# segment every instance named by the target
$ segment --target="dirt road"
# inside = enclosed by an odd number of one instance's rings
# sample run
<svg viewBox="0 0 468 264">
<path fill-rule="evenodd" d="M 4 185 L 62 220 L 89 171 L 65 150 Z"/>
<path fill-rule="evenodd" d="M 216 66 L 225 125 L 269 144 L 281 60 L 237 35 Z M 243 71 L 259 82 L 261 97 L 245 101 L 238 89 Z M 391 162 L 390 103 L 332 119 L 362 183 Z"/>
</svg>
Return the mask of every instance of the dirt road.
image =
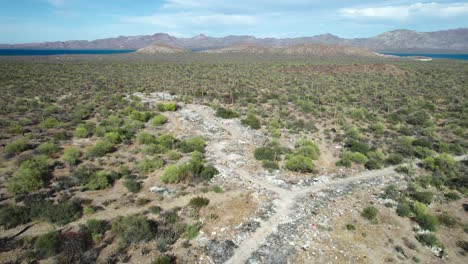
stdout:
<svg viewBox="0 0 468 264">
<path fill-rule="evenodd" d="M 249 172 L 249 170 L 240 164 L 248 164 L 249 160 L 253 160 L 253 155 L 251 152 L 251 147 L 259 144 L 259 138 L 251 136 L 252 131 L 244 127 L 236 120 L 223 120 L 214 116 L 213 110 L 209 107 L 198 105 L 186 105 L 186 114 L 193 117 L 201 117 L 196 119 L 202 123 L 202 127 L 211 128 L 205 130 L 204 135 L 210 139 L 207 148 L 207 158 L 222 172 L 229 172 L 249 183 L 257 186 L 275 194 L 275 198 L 273 201 L 275 208 L 275 213 L 266 221 L 260 221 L 260 227 L 239 245 L 234 254 L 226 263 L 245 263 L 250 257 L 274 231 L 291 213 L 296 200 L 313 192 L 317 192 L 327 188 L 350 184 L 357 181 L 365 181 L 380 177 L 396 174 L 395 169 L 398 166 L 392 166 L 379 170 L 367 171 L 360 174 L 327 182 L 318 183 L 314 185 L 300 189 L 294 188 L 284 188 L 257 176 L 258 175 L 268 175 L 267 171 L 260 168 L 254 173 Z M 235 159 L 229 158 L 230 151 L 243 154 L 235 157 Z M 210 134 L 210 132 L 215 127 L 214 131 L 222 131 L 222 136 Z M 454 158 L 457 160 L 463 160 L 468 158 L 468 154 Z"/>
</svg>

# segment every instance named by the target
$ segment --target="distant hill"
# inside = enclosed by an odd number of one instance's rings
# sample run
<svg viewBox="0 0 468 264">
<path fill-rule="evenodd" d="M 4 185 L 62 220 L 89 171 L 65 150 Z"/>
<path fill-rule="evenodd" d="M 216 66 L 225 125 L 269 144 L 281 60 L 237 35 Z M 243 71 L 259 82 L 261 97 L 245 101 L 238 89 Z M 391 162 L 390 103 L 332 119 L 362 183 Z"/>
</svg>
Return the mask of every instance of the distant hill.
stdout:
<svg viewBox="0 0 468 264">
<path fill-rule="evenodd" d="M 191 38 L 177 38 L 164 33 L 159 33 L 152 35 L 130 36 L 131 37 L 122 36 L 115 38 L 100 39 L 91 41 L 77 40 L 58 42 L 30 43 L 9 45 L 7 44 L 0 45 L 0 48 L 62 49 L 140 49 L 155 44 L 160 44 L 194 50 L 217 49 L 242 45 L 253 45 L 279 47 L 308 44 L 327 44 L 358 47 L 365 48 L 375 51 L 385 51 L 402 52 L 406 51 L 417 52 L 468 52 L 468 28 L 457 29 L 431 32 L 420 32 L 408 30 L 397 30 L 388 32 L 369 38 L 363 38 L 347 39 L 329 34 L 319 35 L 310 37 L 288 38 L 257 38 L 253 36 L 241 36 L 211 37 L 202 34 Z"/>
<path fill-rule="evenodd" d="M 153 54 L 160 53 L 177 53 L 190 52 L 190 50 L 173 46 L 166 45 L 160 44 L 154 44 L 137 50 L 136 52 L 139 53 Z"/>
<path fill-rule="evenodd" d="M 236 53 L 238 52 L 245 53 L 266 54 L 264 53 L 277 54 L 300 55 L 324 56 L 328 57 L 343 56 L 358 56 L 373 57 L 377 56 L 374 52 L 361 48 L 341 46 L 337 45 L 313 44 L 303 44 L 301 45 L 295 45 L 283 47 L 262 46 L 254 45 L 239 45 L 225 48 L 208 50 L 203 51 L 201 52 L 208 53 Z"/>
</svg>

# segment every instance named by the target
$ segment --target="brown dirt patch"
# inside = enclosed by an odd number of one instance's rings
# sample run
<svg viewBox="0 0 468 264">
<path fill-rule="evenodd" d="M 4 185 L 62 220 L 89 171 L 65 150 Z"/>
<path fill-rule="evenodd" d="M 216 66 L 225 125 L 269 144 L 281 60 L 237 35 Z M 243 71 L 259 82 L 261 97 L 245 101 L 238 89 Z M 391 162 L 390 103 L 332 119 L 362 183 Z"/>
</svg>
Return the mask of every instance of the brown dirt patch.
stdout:
<svg viewBox="0 0 468 264">
<path fill-rule="evenodd" d="M 223 235 L 223 227 L 225 231 L 229 231 L 230 227 L 234 227 L 248 220 L 255 212 L 258 205 L 257 201 L 253 198 L 252 193 L 246 193 L 248 194 L 239 195 L 221 204 L 214 204 L 202 209 L 200 212 L 200 216 L 206 218 L 213 214 L 217 216 L 216 219 L 208 222 L 203 226 L 202 231 L 208 236 L 215 236 L 218 238 Z M 223 238 L 227 240 L 227 237 Z"/>
</svg>

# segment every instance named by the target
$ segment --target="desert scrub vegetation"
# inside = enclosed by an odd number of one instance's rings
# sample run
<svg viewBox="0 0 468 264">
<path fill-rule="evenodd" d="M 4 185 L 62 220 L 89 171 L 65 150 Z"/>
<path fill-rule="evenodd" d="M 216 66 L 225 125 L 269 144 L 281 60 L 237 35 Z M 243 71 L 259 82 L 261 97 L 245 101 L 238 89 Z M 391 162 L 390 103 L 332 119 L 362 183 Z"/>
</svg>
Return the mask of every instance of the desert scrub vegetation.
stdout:
<svg viewBox="0 0 468 264">
<path fill-rule="evenodd" d="M 314 167 L 313 160 L 317 160 L 320 154 L 318 146 L 312 141 L 303 139 L 297 142 L 294 149 L 291 154 L 286 155 L 284 167 L 288 170 L 293 171 L 304 173 L 309 173 L 314 172 Z"/>
<path fill-rule="evenodd" d="M 157 109 L 160 111 L 176 111 L 178 108 L 177 104 L 174 102 L 168 102 L 166 103 L 158 103 L 157 105 Z"/>
<path fill-rule="evenodd" d="M 264 146 L 255 149 L 254 153 L 254 157 L 258 160 L 264 161 L 262 160 L 273 161 L 277 161 L 281 160 L 281 156 L 284 152 L 284 149 L 281 148 L 277 142 L 272 142 Z"/>
<path fill-rule="evenodd" d="M 59 225 L 64 225 L 80 218 L 82 214 L 82 210 L 81 201 L 77 200 L 71 200 L 62 202 L 54 203 L 48 200 L 44 200 L 43 197 L 34 196 L 24 201 L 24 205 L 4 205 L 0 206 L 0 225 L 9 228 L 15 227 L 19 225 L 28 223 L 34 220 L 40 220 Z"/>
<path fill-rule="evenodd" d="M 174 164 L 167 166 L 160 179 L 163 183 L 178 183 L 182 181 L 187 182 L 195 182 L 203 180 L 209 180 L 219 173 L 217 169 L 211 165 L 207 164 L 203 158 L 203 155 L 199 152 L 193 152 L 191 156 L 191 160 L 185 163 L 181 164 Z"/>
<path fill-rule="evenodd" d="M 260 129 L 261 127 L 261 122 L 259 118 L 253 113 L 248 113 L 246 117 L 243 119 L 241 121 L 242 124 L 249 127 L 253 129 Z"/>
<path fill-rule="evenodd" d="M 45 155 L 50 156 L 58 152 L 59 150 L 58 146 L 53 142 L 44 142 L 37 147 L 37 151 L 41 154 Z"/>
<path fill-rule="evenodd" d="M 88 149 L 87 154 L 87 156 L 91 158 L 94 157 L 101 157 L 115 150 L 115 145 L 107 141 L 101 140 L 102 141 L 97 141 L 92 147 Z"/>
<path fill-rule="evenodd" d="M 369 207 L 364 208 L 362 212 L 361 211 L 361 216 L 371 221 L 376 222 L 379 211 L 376 207 L 371 206 L 367 206 Z"/>
<path fill-rule="evenodd" d="M 160 126 L 166 123 L 167 123 L 168 119 L 167 117 L 161 114 L 159 114 L 155 116 L 151 119 L 151 124 L 154 126 Z"/>
<path fill-rule="evenodd" d="M 6 154 L 15 155 L 20 153 L 26 150 L 29 146 L 29 139 L 28 139 L 24 137 L 21 137 L 9 143 L 5 146 L 4 151 Z"/>
<path fill-rule="evenodd" d="M 206 144 L 204 139 L 200 137 L 192 137 L 180 142 L 179 147 L 180 151 L 184 152 L 185 153 L 190 153 L 196 151 L 202 153 L 206 150 L 205 149 Z"/>
<path fill-rule="evenodd" d="M 145 157 L 142 161 L 138 162 L 137 166 L 138 170 L 142 173 L 147 174 L 157 169 L 159 169 L 163 167 L 164 165 L 164 160 L 158 157 L 151 158 Z"/>
<path fill-rule="evenodd" d="M 104 56 L 99 62 L 94 56 L 27 58 L 1 58 L 0 70 L 2 93 L 0 97 L 0 147 L 4 155 L 0 159 L 2 171 L 6 177 L 2 192 L 7 194 L 0 207 L 0 223 L 4 229 L 39 220 L 59 225 L 79 218 L 83 208 L 69 201 L 69 195 L 91 189 L 109 188 L 116 179 L 123 176 L 130 193 L 142 176 L 137 164 L 145 158 L 159 157 L 174 164 L 165 169 L 160 179 L 168 183 L 192 184 L 212 178 L 218 172 L 201 158 L 189 158 L 187 153 L 203 152 L 198 144 L 186 144 L 187 135 L 168 135 L 171 124 L 161 125 L 163 112 L 177 110 L 177 103 L 162 103 L 155 107 L 130 95 L 136 91 L 143 93 L 166 92 L 181 98 L 184 103 L 215 104 L 216 115 L 222 118 L 238 117 L 244 125 L 259 129 L 261 133 L 283 140 L 291 136 L 318 138 L 322 142 L 345 146 L 340 158 L 344 166 L 358 165 L 372 170 L 414 159 L 425 160 L 420 168 L 406 168 L 415 179 L 416 189 L 400 190 L 398 197 L 389 191 L 388 197 L 398 202 L 397 213 L 416 224 L 431 226 L 434 215 L 441 225 L 451 225 L 451 218 L 432 213 L 431 206 L 441 201 L 451 204 L 451 191 L 463 199 L 467 193 L 466 163 L 454 163 L 446 156 L 466 154 L 467 149 L 465 101 L 467 63 L 453 61 L 449 62 L 435 60 L 430 63 L 385 61 L 400 72 L 395 73 L 376 70 L 362 71 L 360 67 L 383 63 L 381 59 L 341 59 L 285 56 L 230 54 L 204 56 L 186 54 L 136 57 L 130 55 Z M 297 146 L 293 149 L 276 152 L 275 147 L 267 144 L 256 156 L 267 169 L 284 168 L 299 171 L 313 171 L 314 157 L 319 154 L 311 146 Z M 62 232 L 58 234 L 60 242 L 54 261 L 61 263 L 79 263 L 76 257 L 60 259 L 69 248 L 79 248 L 72 255 L 92 256 L 101 247 L 95 243 L 86 243 L 86 248 L 81 241 L 111 241 L 113 233 L 116 241 L 121 240 L 117 233 L 96 231 Z M 168 210 L 156 215 L 157 227 L 153 232 L 157 251 L 162 254 L 185 232 L 185 226 L 177 212 Z M 23 164 L 27 160 L 36 159 L 37 155 L 47 158 L 47 166 Z M 431 205 L 426 205 L 429 201 L 423 192 L 433 192 Z M 58 151 L 51 146 L 39 147 L 42 143 L 54 143 Z M 76 247 L 65 241 L 80 241 Z M 147 126 L 152 134 L 140 132 Z M 30 246 L 24 246 L 34 251 L 34 237 Z M 443 229 L 430 233 L 437 236 Z M 462 224 L 452 228 L 463 230 Z M 128 172 L 119 169 L 128 165 Z M 91 258 L 87 263 L 95 263 L 96 259 Z M 39 194 L 43 195 L 36 199 L 30 198 Z M 417 175 L 422 169 L 424 177 Z M 95 208 L 86 203 L 85 208 Z"/>
<path fill-rule="evenodd" d="M 240 117 L 240 114 L 238 113 L 233 110 L 222 107 L 218 107 L 216 110 L 215 115 L 218 117 L 226 119 L 231 119 Z"/>
<path fill-rule="evenodd" d="M 105 170 L 100 170 L 90 177 L 85 185 L 87 189 L 92 190 L 100 190 L 108 188 L 112 186 L 113 180 L 107 173 Z"/>
<path fill-rule="evenodd" d="M 188 205 L 192 207 L 197 210 L 201 209 L 203 207 L 208 205 L 209 203 L 209 199 L 202 197 L 195 197 L 190 200 Z"/>
<path fill-rule="evenodd" d="M 20 164 L 17 170 L 6 183 L 6 187 L 9 191 L 17 194 L 22 193 L 27 193 L 38 190 L 45 186 L 46 181 L 48 177 L 49 167 L 49 161 L 47 157 L 42 155 L 39 155 L 23 161 Z"/>
<path fill-rule="evenodd" d="M 129 179 L 129 180 L 124 181 L 123 185 L 129 190 L 127 191 L 134 193 L 138 193 L 140 190 L 142 186 L 141 187 L 141 182 L 137 181 L 133 179 Z"/>
<path fill-rule="evenodd" d="M 136 215 L 130 215 L 132 216 L 119 217 L 116 221 L 112 223 L 111 230 L 113 234 L 117 237 L 117 239 L 126 246 L 137 243 L 141 241 L 148 241 L 154 238 L 156 231 L 156 227 L 154 223 L 146 219 L 145 217 Z"/>
</svg>

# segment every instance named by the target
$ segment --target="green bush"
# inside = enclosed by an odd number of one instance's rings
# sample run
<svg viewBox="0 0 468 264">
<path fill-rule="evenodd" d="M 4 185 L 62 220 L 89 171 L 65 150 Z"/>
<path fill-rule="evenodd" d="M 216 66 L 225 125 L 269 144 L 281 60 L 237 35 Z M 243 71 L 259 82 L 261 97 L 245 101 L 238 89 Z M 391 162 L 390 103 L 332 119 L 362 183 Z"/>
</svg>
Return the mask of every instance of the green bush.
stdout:
<svg viewBox="0 0 468 264">
<path fill-rule="evenodd" d="M 431 234 L 418 234 L 420 235 L 416 235 L 416 238 L 420 243 L 429 247 L 439 247 L 443 248 L 443 246 L 440 242 L 435 235 Z"/>
<path fill-rule="evenodd" d="M 417 146 L 413 148 L 414 152 L 414 155 L 418 158 L 425 159 L 423 158 L 431 157 L 433 156 L 435 152 L 432 150 L 428 148 Z"/>
<path fill-rule="evenodd" d="M 348 168 L 352 166 L 352 161 L 348 159 L 344 159 L 343 158 L 339 159 L 336 163 L 337 166 L 346 167 Z"/>
<path fill-rule="evenodd" d="M 114 146 L 115 145 L 111 143 L 106 141 L 97 141 L 94 146 L 89 149 L 88 150 L 87 155 L 90 157 L 101 157 L 115 150 Z"/>
<path fill-rule="evenodd" d="M 376 220 L 378 213 L 379 212 L 377 208 L 372 206 L 365 207 L 361 214 L 361 216 L 367 219 L 373 221 L 371 220 Z"/>
<path fill-rule="evenodd" d="M 138 144 L 147 145 L 152 144 L 156 142 L 156 138 L 151 134 L 147 132 L 143 131 L 139 132 L 136 137 L 138 138 L 137 139 Z"/>
<path fill-rule="evenodd" d="M 217 169 L 210 165 L 205 165 L 201 153 L 197 152 L 193 152 L 191 160 L 183 164 L 177 165 L 169 165 L 165 170 L 159 179 L 164 183 L 177 183 L 183 180 L 187 181 L 191 181 L 196 179 L 209 180 L 215 175 L 219 173 Z"/>
<path fill-rule="evenodd" d="M 86 187 L 90 190 L 99 190 L 106 189 L 112 186 L 112 180 L 106 172 L 107 171 L 102 170 L 97 172 L 96 172 L 94 176 L 91 177 L 86 185 Z"/>
<path fill-rule="evenodd" d="M 109 227 L 107 222 L 103 220 L 92 219 L 88 219 L 85 225 L 86 230 L 92 234 L 98 234 L 102 235 L 103 234 L 107 231 Z"/>
<path fill-rule="evenodd" d="M 194 238 L 198 235 L 200 229 L 201 228 L 197 225 L 186 224 L 184 229 L 184 233 L 183 236 L 188 239 L 190 240 Z"/>
<path fill-rule="evenodd" d="M 162 210 L 163 209 L 159 206 L 151 206 L 149 209 L 150 212 L 154 214 L 160 214 Z"/>
<path fill-rule="evenodd" d="M 137 181 L 133 180 L 126 180 L 123 184 L 128 190 L 129 191 L 133 193 L 138 193 L 141 189 L 141 183 Z"/>
<path fill-rule="evenodd" d="M 435 163 L 436 169 L 445 173 L 450 173 L 454 168 L 456 164 L 456 162 L 449 154 L 445 153 L 443 153 L 435 158 Z"/>
<path fill-rule="evenodd" d="M 92 135 L 91 131 L 88 131 L 84 124 L 80 124 L 75 130 L 74 135 L 77 138 L 86 138 Z"/>
<path fill-rule="evenodd" d="M 444 194 L 445 198 L 449 201 L 453 201 L 460 200 L 461 198 L 457 193 L 453 192 L 449 192 L 449 193 Z"/>
<path fill-rule="evenodd" d="M 313 160 L 318 160 L 320 153 L 318 146 L 312 141 L 308 140 L 302 140 L 298 142 L 297 142 L 295 151 L 295 155 L 296 154 L 304 156 Z"/>
<path fill-rule="evenodd" d="M 73 200 L 69 201 L 63 202 L 56 204 L 52 204 L 48 202 L 44 202 L 33 205 L 36 206 L 32 214 L 46 221 L 54 224 L 63 225 L 67 224 L 78 219 L 82 216 L 83 208 L 82 210 L 81 202 L 77 200 Z"/>
<path fill-rule="evenodd" d="M 73 147 L 70 147 L 65 150 L 63 155 L 62 156 L 62 160 L 69 164 L 71 166 L 76 165 L 78 162 L 82 154 L 77 148 Z"/>
<path fill-rule="evenodd" d="M 154 116 L 151 121 L 151 124 L 155 126 L 160 126 L 166 123 L 168 119 L 167 117 L 161 114 L 157 114 L 159 115 Z"/>
<path fill-rule="evenodd" d="M 156 258 L 156 259 L 152 261 L 152 264 L 175 264 L 176 262 L 176 258 L 173 256 L 165 255 L 161 255 L 157 257 Z"/>
<path fill-rule="evenodd" d="M 278 152 L 277 149 L 269 147 L 260 147 L 256 149 L 255 148 L 254 157 L 258 160 L 264 160 L 275 161 L 279 159 L 279 155 L 281 155 L 282 154 Z"/>
<path fill-rule="evenodd" d="M 238 118 L 240 115 L 236 112 L 232 110 L 221 107 L 218 107 L 216 111 L 216 116 L 219 117 L 226 119 Z"/>
<path fill-rule="evenodd" d="M 212 187 L 212 191 L 216 193 L 222 193 L 224 192 L 223 188 L 217 185 Z"/>
<path fill-rule="evenodd" d="M 248 113 L 250 114 L 247 114 L 246 118 L 241 120 L 241 123 L 244 125 L 249 127 L 253 129 L 259 129 L 261 128 L 261 124 L 260 120 L 252 113 Z"/>
<path fill-rule="evenodd" d="M 380 122 L 373 124 L 371 127 L 375 134 L 380 135 L 382 135 L 383 134 L 385 130 L 385 126 Z"/>
<path fill-rule="evenodd" d="M 132 216 L 120 217 L 112 224 L 111 230 L 114 235 L 122 242 L 126 245 L 135 244 L 141 241 L 148 241 L 154 238 L 155 228 L 152 223 L 142 216 L 134 215 L 130 215 Z"/>
<path fill-rule="evenodd" d="M 193 138 L 189 138 L 181 142 L 179 147 L 181 151 L 185 153 L 189 153 L 195 151 L 202 153 L 206 150 L 205 149 L 206 144 L 203 138 L 199 137 L 191 137 Z"/>
<path fill-rule="evenodd" d="M 388 164 L 393 165 L 397 165 L 403 162 L 404 157 L 400 154 L 396 153 L 397 154 L 393 154 L 389 155 L 385 161 Z"/>
<path fill-rule="evenodd" d="M 178 108 L 177 104 L 173 102 L 168 102 L 166 103 L 158 103 L 157 105 L 157 109 L 160 111 L 176 111 Z"/>
<path fill-rule="evenodd" d="M 133 110 L 130 114 L 130 118 L 137 121 L 144 122 L 146 122 L 154 115 L 150 112 L 144 111 L 144 112 Z"/>
<path fill-rule="evenodd" d="M 356 227 L 352 224 L 346 224 L 346 229 L 350 231 L 352 231 L 356 230 Z"/>
<path fill-rule="evenodd" d="M 219 172 L 214 166 L 210 165 L 205 165 L 207 166 L 204 166 L 199 176 L 200 176 L 201 179 L 207 180 L 211 180 L 215 175 L 219 174 Z"/>
<path fill-rule="evenodd" d="M 141 172 L 146 174 L 154 171 L 154 170 L 162 168 L 164 165 L 164 160 L 160 158 L 157 157 L 152 159 L 146 158 L 138 163 L 137 166 L 138 170 Z"/>
<path fill-rule="evenodd" d="M 54 256 L 59 253 L 59 251 L 61 243 L 60 233 L 57 231 L 53 231 L 38 237 L 36 240 L 34 244 L 34 249 L 36 253 L 39 258 L 45 258 L 49 257 Z"/>
<path fill-rule="evenodd" d="M 300 155 L 291 155 L 289 156 L 288 156 L 285 162 L 285 167 L 287 170 L 299 172 L 304 173 L 309 173 L 314 171 L 314 165 L 311 159 L 307 157 Z"/>
<path fill-rule="evenodd" d="M 168 151 L 166 155 L 169 160 L 179 160 L 182 156 L 178 151 L 174 150 L 169 150 L 171 151 Z"/>
<path fill-rule="evenodd" d="M 340 166 L 350 167 L 353 161 L 354 162 L 360 164 L 364 164 L 368 162 L 368 158 L 363 154 L 359 152 L 354 152 L 346 151 L 342 153 L 340 157 L 340 160 L 338 160 L 337 165 Z"/>
<path fill-rule="evenodd" d="M 176 146 L 178 142 L 176 138 L 169 134 L 162 134 L 164 135 L 160 135 L 156 140 L 158 144 L 166 148 L 167 149 L 172 149 Z"/>
<path fill-rule="evenodd" d="M 27 138 L 21 137 L 10 143 L 6 144 L 4 151 L 6 154 L 15 155 L 20 153 L 24 151 L 28 148 L 29 144 L 29 140 Z"/>
<path fill-rule="evenodd" d="M 384 164 L 385 156 L 381 150 L 374 150 L 376 151 L 371 151 L 367 153 L 367 155 L 369 159 L 365 166 L 369 169 L 371 170 L 374 169 L 378 169 L 382 168 Z"/>
<path fill-rule="evenodd" d="M 442 214 L 437 215 L 438 222 L 442 225 L 445 226 L 449 228 L 453 228 L 457 226 L 458 224 L 458 223 L 457 219 L 451 216 L 446 213 L 442 213 Z"/>
<path fill-rule="evenodd" d="M 398 143 L 397 147 L 398 151 L 401 154 L 405 156 L 412 156 L 413 154 L 413 141 L 416 140 L 412 137 L 408 136 L 402 136 L 398 138 Z"/>
<path fill-rule="evenodd" d="M 412 212 L 417 216 L 425 214 L 427 210 L 427 206 L 424 204 L 417 201 L 414 201 L 410 204 Z"/>
<path fill-rule="evenodd" d="M 152 143 L 148 145 L 147 145 L 143 148 L 143 152 L 146 154 L 150 155 L 159 154 L 163 154 L 169 151 L 168 148 L 165 147 L 161 145 L 153 143 Z"/>
<path fill-rule="evenodd" d="M 31 221 L 30 212 L 29 214 L 29 209 L 23 206 L 7 205 L 3 206 L 0 206 L 0 226 L 2 226 L 8 229 L 15 227 L 19 225 L 27 223 Z"/>
<path fill-rule="evenodd" d="M 41 144 L 37 147 L 37 149 L 40 154 L 48 155 L 49 156 L 57 152 L 58 151 L 58 147 L 55 143 L 51 142 L 45 142 Z"/>
<path fill-rule="evenodd" d="M 407 202 L 402 201 L 404 202 L 399 202 L 396 210 L 397 214 L 402 217 L 408 217 L 410 216 L 412 212 L 410 204 Z"/>
<path fill-rule="evenodd" d="M 49 166 L 47 157 L 40 155 L 24 161 L 21 163 L 19 168 L 8 181 L 6 184 L 7 190 L 16 194 L 21 193 L 28 193 L 39 189 L 45 186 L 45 178 L 47 175 Z"/>
<path fill-rule="evenodd" d="M 395 170 L 396 172 L 401 173 L 412 176 L 413 175 L 415 174 L 415 170 L 412 165 L 412 164 L 408 165 L 402 165 L 398 166 Z"/>
<path fill-rule="evenodd" d="M 433 193 L 431 192 L 412 192 L 410 196 L 415 200 L 428 205 L 432 202 L 433 197 Z"/>
<path fill-rule="evenodd" d="M 180 166 L 173 164 L 168 166 L 167 166 L 165 170 L 161 176 L 160 179 L 163 183 L 177 183 L 181 181 L 182 175 L 184 169 Z"/>
<path fill-rule="evenodd" d="M 425 214 L 419 214 L 421 215 L 417 215 L 415 219 L 417 223 L 421 226 L 422 229 L 432 231 L 436 231 L 439 225 L 439 223 L 437 217 Z"/>
<path fill-rule="evenodd" d="M 389 185 L 385 188 L 384 193 L 382 196 L 382 198 L 387 199 L 398 200 L 399 196 L 399 191 L 396 186 L 397 185 L 392 184 L 390 185 Z"/>
<path fill-rule="evenodd" d="M 62 126 L 64 124 L 54 118 L 47 118 L 43 121 L 42 121 L 40 125 L 44 128 L 46 129 L 57 128 Z"/>
<path fill-rule="evenodd" d="M 91 167 L 85 166 L 80 166 L 74 171 L 73 171 L 71 176 L 72 176 L 74 180 L 78 182 L 79 185 L 85 185 L 89 182 L 91 178 L 95 173 L 95 169 Z"/>
<path fill-rule="evenodd" d="M 280 169 L 279 164 L 275 161 L 264 160 L 263 159 L 262 164 L 265 169 L 271 170 L 269 171 L 274 170 L 278 170 Z"/>
<path fill-rule="evenodd" d="M 122 142 L 122 136 L 117 132 L 107 132 L 106 134 L 105 132 L 104 138 L 106 141 L 112 144 L 118 144 Z"/>
<path fill-rule="evenodd" d="M 370 148 L 368 144 L 367 143 L 354 140 L 353 140 L 349 142 L 348 143 L 346 146 L 351 152 L 360 153 L 364 154 L 365 155 L 369 152 Z"/>
<path fill-rule="evenodd" d="M 203 207 L 208 205 L 209 203 L 209 199 L 202 197 L 195 197 L 190 200 L 188 205 L 196 209 L 199 209 Z"/>
</svg>

